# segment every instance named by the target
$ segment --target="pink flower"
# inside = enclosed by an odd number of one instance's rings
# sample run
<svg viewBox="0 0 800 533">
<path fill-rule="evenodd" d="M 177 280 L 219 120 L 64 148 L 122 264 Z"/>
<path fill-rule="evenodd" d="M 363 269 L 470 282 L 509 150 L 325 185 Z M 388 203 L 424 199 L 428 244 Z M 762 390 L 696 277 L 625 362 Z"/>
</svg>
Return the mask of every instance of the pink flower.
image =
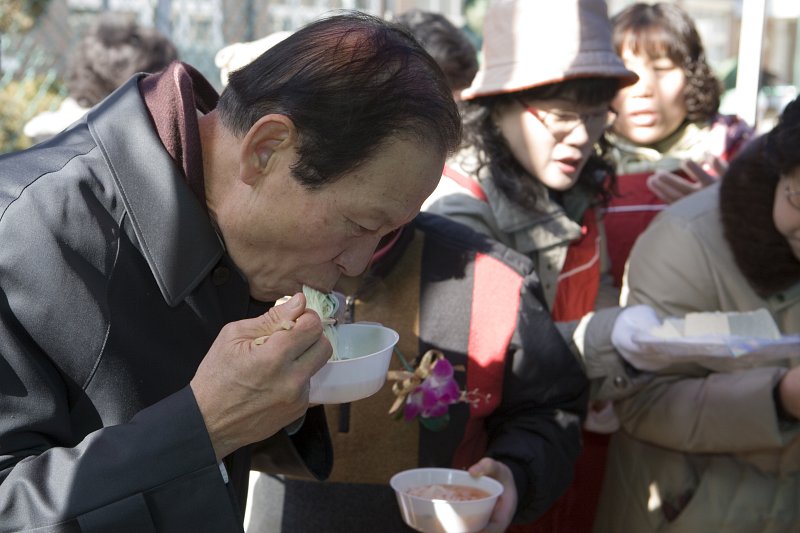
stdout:
<svg viewBox="0 0 800 533">
<path fill-rule="evenodd" d="M 461 397 L 461 392 L 456 381 L 453 377 L 454 369 L 447 359 L 441 358 L 433 364 L 430 375 L 408 395 L 404 412 L 404 417 L 408 422 L 418 416 L 426 418 L 435 418 L 446 414 L 450 405 L 459 401 Z"/>
<path fill-rule="evenodd" d="M 390 370 L 387 377 L 395 382 L 392 389 L 396 399 L 389 410 L 390 415 L 410 421 L 417 420 L 425 428 L 432 431 L 439 431 L 445 428 L 450 419 L 448 410 L 450 405 L 464 401 L 474 407 L 481 400 L 489 400 L 490 394 L 480 394 L 477 389 L 470 391 L 461 391 L 454 377 L 454 371 L 464 372 L 464 366 L 454 368 L 441 351 L 428 350 L 419 360 L 414 369 L 395 347 L 395 351 L 405 370 Z"/>
</svg>

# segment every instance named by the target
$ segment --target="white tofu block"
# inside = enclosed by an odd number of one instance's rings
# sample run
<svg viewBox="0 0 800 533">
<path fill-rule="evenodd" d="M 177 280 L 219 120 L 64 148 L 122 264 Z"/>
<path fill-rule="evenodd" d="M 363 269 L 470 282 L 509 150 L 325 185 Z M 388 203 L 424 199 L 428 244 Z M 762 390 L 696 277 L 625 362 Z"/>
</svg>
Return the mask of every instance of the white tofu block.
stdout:
<svg viewBox="0 0 800 533">
<path fill-rule="evenodd" d="M 781 334 L 771 315 L 767 310 L 762 308 L 755 311 L 732 314 L 729 317 L 729 322 L 731 334 L 746 337 L 752 337 L 773 340 L 780 339 Z"/>
<path fill-rule="evenodd" d="M 728 317 L 725 313 L 717 312 L 705 312 L 701 313 L 690 313 L 686 315 L 685 324 L 684 335 L 688 337 L 711 335 L 730 335 L 730 331 Z"/>
<path fill-rule="evenodd" d="M 687 314 L 685 319 L 684 336 L 689 337 L 709 335 L 720 336 L 736 336 L 775 340 L 780 339 L 781 334 L 771 315 L 767 310 L 763 308 L 755 311 L 745 312 L 714 312 L 692 313 Z"/>
</svg>

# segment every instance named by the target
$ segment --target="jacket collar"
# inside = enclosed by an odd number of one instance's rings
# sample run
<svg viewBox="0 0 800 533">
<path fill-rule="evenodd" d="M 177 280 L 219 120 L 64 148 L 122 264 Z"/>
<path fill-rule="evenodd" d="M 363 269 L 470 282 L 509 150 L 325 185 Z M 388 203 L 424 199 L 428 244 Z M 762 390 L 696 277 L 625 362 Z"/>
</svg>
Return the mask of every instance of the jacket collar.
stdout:
<svg viewBox="0 0 800 533">
<path fill-rule="evenodd" d="M 138 88 L 139 76 L 135 76 L 88 113 L 87 118 L 88 127 L 104 158 L 126 210 L 140 249 L 152 272 L 167 303 L 172 307 L 181 303 L 205 277 L 224 254 L 224 249 L 204 206 L 199 203 L 185 183 L 182 171 L 177 167 L 159 139 Z"/>
<path fill-rule="evenodd" d="M 178 167 L 183 169 L 184 179 L 202 205 L 206 205 L 203 162 L 198 120 L 198 113 L 206 114 L 216 108 L 219 98 L 217 92 L 199 72 L 189 65 L 181 62 L 173 62 L 164 71 L 144 77 L 139 80 L 139 89 L 145 104 L 154 123 L 160 139 Z"/>
<path fill-rule="evenodd" d="M 478 173 L 478 181 L 486 195 L 498 228 L 503 232 L 512 236 L 515 250 L 526 254 L 571 242 L 581 236 L 581 225 L 570 219 L 562 207 L 548 198 L 546 193 L 542 192 L 542 198 L 536 210 L 526 210 L 514 204 L 499 190 L 495 187 L 487 168 L 483 167 Z M 458 171 L 469 176 L 475 176 L 475 172 L 468 169 L 474 168 L 477 157 L 468 149 L 458 154 L 448 165 L 452 165 Z"/>
<path fill-rule="evenodd" d="M 609 152 L 617 167 L 617 171 L 619 175 L 631 174 L 661 170 L 672 172 L 679 170 L 682 162 L 688 160 L 700 162 L 704 160 L 712 145 L 711 134 L 713 123 L 709 122 L 685 122 L 677 130 L 661 141 L 653 145 L 646 146 L 637 144 L 611 131 L 606 132 L 605 136 L 610 147 Z M 724 146 L 714 152 L 723 153 Z M 724 145 L 724 140 L 718 144 Z"/>
</svg>

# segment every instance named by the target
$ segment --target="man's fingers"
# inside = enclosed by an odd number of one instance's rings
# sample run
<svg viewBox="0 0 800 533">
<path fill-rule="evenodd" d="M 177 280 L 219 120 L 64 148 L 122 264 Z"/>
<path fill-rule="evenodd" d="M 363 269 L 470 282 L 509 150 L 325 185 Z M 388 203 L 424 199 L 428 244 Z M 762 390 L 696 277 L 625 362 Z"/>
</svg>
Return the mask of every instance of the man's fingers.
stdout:
<svg viewBox="0 0 800 533">
<path fill-rule="evenodd" d="M 330 342 L 323 334 L 317 341 L 306 350 L 301 353 L 295 360 L 295 364 L 299 367 L 301 372 L 310 376 L 314 374 L 322 368 L 331 358 L 333 351 Z"/>
<path fill-rule="evenodd" d="M 281 327 L 281 322 L 273 321 L 269 327 L 275 332 L 265 336 L 263 340 L 259 337 L 254 338 L 253 345 L 269 343 L 270 351 L 286 354 L 286 358 L 293 360 L 298 358 L 315 343 L 324 337 L 321 321 L 316 313 L 310 310 L 306 310 L 295 320 L 284 325 L 288 327 Z"/>
<path fill-rule="evenodd" d="M 247 324 L 253 327 L 252 333 L 247 334 L 254 339 L 254 344 L 259 345 L 264 343 L 268 337 L 278 332 L 291 329 L 294 325 L 295 321 L 304 313 L 306 304 L 304 295 L 301 293 L 297 293 L 284 303 L 274 306 L 266 313 L 254 319 Z"/>
<path fill-rule="evenodd" d="M 317 314 L 313 311 L 309 310 L 297 319 L 297 328 L 310 331 L 311 337 L 315 340 L 309 346 L 295 357 L 295 363 L 300 366 L 302 372 L 306 372 L 311 375 L 317 372 L 332 357 L 333 349 L 328 339 L 323 333 L 322 325 Z"/>
</svg>

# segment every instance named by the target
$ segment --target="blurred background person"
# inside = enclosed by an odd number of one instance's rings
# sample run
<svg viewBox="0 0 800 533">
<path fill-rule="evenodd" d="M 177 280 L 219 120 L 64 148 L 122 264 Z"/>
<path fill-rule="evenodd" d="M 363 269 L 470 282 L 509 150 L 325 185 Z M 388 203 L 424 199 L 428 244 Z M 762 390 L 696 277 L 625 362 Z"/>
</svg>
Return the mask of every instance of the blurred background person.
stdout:
<svg viewBox="0 0 800 533">
<path fill-rule="evenodd" d="M 460 92 L 471 85 L 473 79 L 478 70 L 477 51 L 465 32 L 452 24 L 446 17 L 441 14 L 417 9 L 412 9 L 396 17 L 395 22 L 409 29 L 426 50 L 441 67 L 453 90 L 454 99 L 460 100 Z"/>
<path fill-rule="evenodd" d="M 483 63 L 471 87 L 463 92 L 464 141 L 458 153 L 448 160 L 441 183 L 422 208 L 455 219 L 532 258 L 548 308 L 556 321 L 576 321 L 593 310 L 601 299 L 602 226 L 599 209 L 610 195 L 613 169 L 596 143 L 615 116 L 609 106 L 620 88 L 636 81 L 636 74 L 626 68 L 612 46 L 606 3 L 602 0 L 573 0 L 550 3 L 508 0 L 490 1 L 483 27 Z M 539 521 L 524 531 L 583 532 L 590 531 L 602 479 L 608 435 L 584 432 L 584 449 L 578 461 L 575 480 L 565 496 Z"/>
<path fill-rule="evenodd" d="M 77 45 L 70 55 L 65 79 L 68 95 L 56 111 L 39 113 L 24 125 L 24 134 L 38 143 L 55 135 L 80 118 L 93 106 L 102 100 L 136 73 L 156 73 L 178 58 L 177 49 L 169 39 L 155 29 L 142 26 L 123 14 L 109 12 L 102 15 Z"/>
<path fill-rule="evenodd" d="M 797 531 L 800 517 L 797 501 L 800 484 L 800 373 L 796 359 L 764 359 L 749 367 L 693 362 L 653 369 L 659 374 L 634 395 L 616 404 L 622 427 L 613 437 L 595 532 L 695 532 L 706 531 L 784 533 Z M 627 304 L 649 304 L 662 317 L 709 311 L 737 312 L 767 309 L 782 334 L 800 334 L 800 105 L 797 99 L 787 106 L 778 125 L 767 136 L 753 140 L 733 159 L 723 180 L 666 208 L 634 244 L 629 263 Z"/>
<path fill-rule="evenodd" d="M 449 160 L 441 184 L 426 202 L 425 210 L 451 217 L 531 257 L 543 281 L 544 294 L 556 320 L 576 320 L 594 308 L 599 282 L 593 280 L 588 289 L 581 282 L 599 277 L 599 261 L 594 261 L 598 247 L 597 207 L 611 193 L 604 180 L 612 170 L 594 146 L 614 117 L 609 105 L 619 88 L 636 80 L 613 50 L 604 0 L 569 0 L 544 11 L 539 4 L 508 0 L 497 0 L 491 3 L 484 24 L 484 62 L 471 87 L 462 92 L 465 138 L 461 151 Z M 571 277 L 569 268 L 591 263 L 580 283 L 560 283 Z M 553 53 L 532 55 L 529 51 L 547 49 Z M 529 30 L 534 21 L 543 28 L 535 32 Z"/>
<path fill-rule="evenodd" d="M 719 114 L 721 85 L 707 61 L 703 45 L 692 18 L 675 3 L 635 3 L 612 17 L 614 46 L 628 68 L 637 73 L 639 82 L 621 90 L 611 105 L 618 115 L 606 137 L 616 167 L 618 194 L 611 198 L 605 218 L 612 277 L 616 286 L 620 287 L 626 259 L 636 238 L 664 206 L 715 181 L 725 164 L 752 135 L 753 129 L 737 116 Z"/>
</svg>

